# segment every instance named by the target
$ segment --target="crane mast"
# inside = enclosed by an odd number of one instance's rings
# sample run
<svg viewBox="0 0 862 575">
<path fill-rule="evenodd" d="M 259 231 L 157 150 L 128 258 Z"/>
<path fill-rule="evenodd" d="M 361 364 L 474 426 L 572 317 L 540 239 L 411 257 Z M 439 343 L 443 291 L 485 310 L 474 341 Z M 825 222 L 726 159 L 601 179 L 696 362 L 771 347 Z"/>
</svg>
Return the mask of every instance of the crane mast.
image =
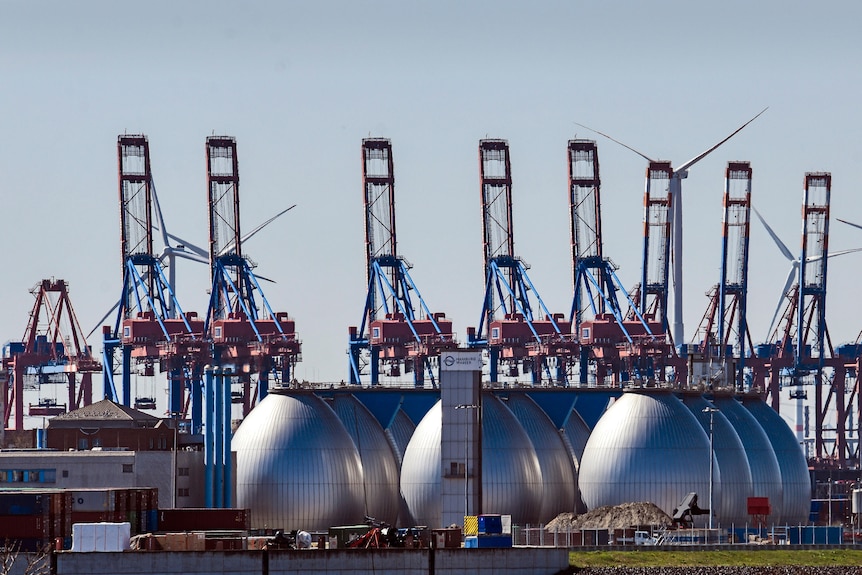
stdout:
<svg viewBox="0 0 862 575">
<path fill-rule="evenodd" d="M 709 292 L 710 303 L 695 337 L 692 364 L 695 356 L 706 365 L 707 372 L 702 375 L 714 386 L 716 377 L 711 367 L 713 361 L 719 361 L 722 385 L 734 386 L 739 391 L 743 391 L 743 377 L 747 359 L 754 354 L 747 323 L 747 297 L 752 171 L 749 162 L 728 162 L 725 172 L 725 185 L 723 201 L 721 268 L 720 282 Z M 751 363 L 756 364 L 756 359 L 752 358 Z"/>
<path fill-rule="evenodd" d="M 365 217 L 367 293 L 361 326 L 349 328 L 350 384 L 359 384 L 366 367 L 370 367 L 370 381 L 373 386 L 380 383 L 381 365 L 386 376 L 399 376 L 402 370 L 413 372 L 414 387 L 425 386 L 425 374 L 429 376 L 432 387 L 437 387 L 432 361 L 442 350 L 456 347 L 452 331 L 452 322 L 442 313 L 431 314 L 409 273 L 410 265 L 397 254 L 394 183 L 394 164 L 390 139 L 370 138 L 362 141 L 362 171 Z M 415 293 L 421 310 L 417 313 L 410 292 Z"/>
<path fill-rule="evenodd" d="M 663 332 L 668 333 L 667 307 L 668 303 L 668 286 L 671 238 L 671 221 L 670 217 L 672 206 L 671 182 L 675 176 L 670 162 L 651 161 L 647 167 L 644 203 L 644 236 L 642 270 L 640 312 L 646 318 L 660 322 Z"/>
<path fill-rule="evenodd" d="M 240 227 L 239 171 L 236 139 L 228 136 L 211 136 L 206 139 L 207 191 L 209 215 L 209 238 L 212 284 L 204 330 L 212 345 L 212 358 L 215 365 L 232 369 L 242 387 L 242 392 L 231 392 L 231 401 L 243 403 L 243 413 L 247 414 L 255 402 L 262 400 L 268 393 L 270 375 L 274 375 L 282 382 L 290 381 L 295 365 L 300 361 L 301 345 L 295 334 L 295 322 L 284 312 L 273 311 L 253 270 L 253 264 L 242 252 L 242 238 Z M 250 380 L 251 374 L 258 374 L 257 393 L 252 397 Z"/>
<path fill-rule="evenodd" d="M 516 378 L 520 367 L 523 373 L 529 373 L 533 384 L 541 384 L 544 378 L 557 384 L 567 384 L 566 369 L 577 352 L 577 343 L 571 333 L 571 323 L 564 319 L 564 314 L 550 314 L 527 274 L 527 266 L 515 256 L 512 228 L 511 168 L 508 141 L 496 139 L 486 139 L 479 142 L 480 191 L 482 208 L 485 287 L 482 313 L 478 328 L 468 327 L 468 346 L 487 349 L 489 357 L 489 376 L 492 382 L 499 381 L 499 366 L 505 366 L 505 375 Z M 541 313 L 534 312 L 530 292 L 534 296 Z"/>
</svg>

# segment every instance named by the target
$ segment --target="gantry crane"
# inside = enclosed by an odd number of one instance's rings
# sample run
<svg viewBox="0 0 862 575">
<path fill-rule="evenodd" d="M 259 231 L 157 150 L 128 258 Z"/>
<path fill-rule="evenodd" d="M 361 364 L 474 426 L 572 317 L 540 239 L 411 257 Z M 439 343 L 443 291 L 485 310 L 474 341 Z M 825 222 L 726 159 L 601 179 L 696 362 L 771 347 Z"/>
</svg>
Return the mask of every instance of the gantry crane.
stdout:
<svg viewBox="0 0 862 575">
<path fill-rule="evenodd" d="M 370 367 L 370 383 L 375 386 L 379 381 L 381 364 L 387 376 L 399 376 L 402 369 L 412 372 L 415 387 L 424 387 L 426 372 L 433 388 L 437 385 L 431 358 L 439 357 L 441 351 L 457 347 L 452 330 L 452 322 L 442 313 L 431 313 L 409 273 L 410 264 L 397 253 L 394 184 L 394 166 L 391 143 L 389 139 L 370 138 L 362 140 L 362 161 L 365 216 L 367 293 L 360 328 L 349 327 L 350 384 L 358 384 L 365 367 Z M 415 309 L 410 292 L 414 292 L 420 308 L 419 314 Z"/>
<path fill-rule="evenodd" d="M 520 368 L 523 373 L 529 373 L 533 384 L 541 384 L 545 378 L 556 384 L 567 384 L 567 366 L 577 359 L 578 345 L 571 331 L 571 324 L 562 313 L 553 314 L 549 312 L 527 274 L 528 267 L 514 253 L 511 188 L 512 184 L 511 168 L 508 141 L 496 139 L 486 139 L 479 142 L 480 189 L 482 205 L 484 249 L 485 289 L 482 312 L 478 328 L 468 327 L 467 334 L 469 347 L 487 349 L 489 357 L 489 377 L 492 382 L 499 381 L 499 367 L 503 365 L 505 375 L 516 378 Z M 534 311 L 529 293 L 532 293 L 541 311 Z"/>
<path fill-rule="evenodd" d="M 633 348 L 641 350 L 656 349 L 655 329 L 661 336 L 661 325 L 654 322 L 651 327 L 639 312 L 617 276 L 614 264 L 603 255 L 600 190 L 601 186 L 597 146 L 593 140 L 569 140 L 568 146 L 569 196 L 573 263 L 574 295 L 570 318 L 580 345 L 580 384 L 587 384 L 590 363 L 594 365 L 597 381 L 604 381 L 609 375 L 616 382 L 627 380 L 630 373 L 638 381 L 653 377 L 652 357 L 638 358 Z M 632 320 L 626 320 L 617 295 L 618 290 L 622 292 L 635 316 Z"/>
<path fill-rule="evenodd" d="M 239 172 L 236 141 L 234 137 L 211 136 L 206 139 L 206 150 L 209 220 L 209 242 L 212 285 L 204 331 L 211 342 L 213 363 L 217 366 L 233 365 L 233 374 L 241 379 L 242 392 L 231 392 L 233 402 L 243 402 L 243 414 L 247 414 L 255 402 L 263 399 L 267 394 L 270 376 L 281 382 L 292 380 L 294 367 L 301 359 L 301 342 L 297 339 L 294 320 L 286 313 L 273 311 L 253 270 L 255 266 L 242 252 L 242 236 L 240 231 Z M 252 398 L 250 380 L 251 374 L 258 374 L 257 393 Z M 199 421 L 198 403 L 193 401 L 192 421 Z"/>
<path fill-rule="evenodd" d="M 103 356 L 104 396 L 131 406 L 131 376 L 134 361 L 145 376 L 154 376 L 156 363 L 161 371 L 170 371 L 170 394 L 169 411 L 174 416 L 181 416 L 184 387 L 184 364 L 188 357 L 199 358 L 204 349 L 202 343 L 203 324 L 194 313 L 184 314 L 159 259 L 153 252 L 153 184 L 148 139 L 143 135 L 120 135 L 118 139 L 119 188 L 123 285 L 114 326 L 103 328 L 104 346 Z M 114 349 L 121 347 L 122 389 L 119 395 L 114 380 Z M 155 398 L 143 396 L 138 406 L 142 408 L 155 408 Z"/>
<path fill-rule="evenodd" d="M 784 308 L 766 344 L 762 346 L 759 355 L 767 358 L 766 367 L 769 371 L 769 381 L 762 394 L 775 410 L 779 409 L 779 395 L 782 387 L 790 387 L 791 398 L 797 400 L 797 435 L 801 437 L 802 403 L 808 396 L 805 387 L 812 386 L 814 390 L 815 434 L 812 458 L 816 466 L 843 466 L 849 457 L 859 457 L 850 452 L 847 437 L 850 413 L 847 409 L 846 382 L 848 371 L 855 370 L 855 361 L 834 353 L 826 322 L 826 288 L 831 188 L 831 174 L 823 172 L 808 172 L 804 176 L 802 243 L 801 255 L 790 271 L 796 270 L 796 279 L 784 293 Z M 829 413 L 834 407 L 836 423 L 833 429 L 828 422 Z M 767 230 L 777 242 L 777 238 L 767 226 Z"/>
<path fill-rule="evenodd" d="M 744 375 L 747 364 L 757 370 L 756 382 L 762 377 L 762 370 L 754 353 L 747 322 L 747 299 L 752 170 L 749 162 L 728 162 L 725 173 L 725 186 L 723 202 L 721 267 L 720 281 L 708 293 L 710 301 L 693 341 L 689 354 L 689 373 L 693 382 L 703 381 L 711 387 L 731 387 L 743 392 Z"/>
<path fill-rule="evenodd" d="M 25 388 L 39 388 L 48 384 L 66 385 L 68 390 L 68 403 L 64 405 L 48 400 L 29 407 L 29 415 L 50 416 L 81 407 L 92 403 L 92 374 L 100 372 L 103 366 L 92 354 L 76 316 L 69 295 L 68 286 L 64 280 L 44 279 L 30 291 L 36 298 L 22 342 L 10 342 L 4 347 L 3 368 L 9 379 L 4 381 L 6 397 L 3 424 L 7 428 L 13 409 L 15 414 L 13 429 L 23 430 Z"/>
</svg>

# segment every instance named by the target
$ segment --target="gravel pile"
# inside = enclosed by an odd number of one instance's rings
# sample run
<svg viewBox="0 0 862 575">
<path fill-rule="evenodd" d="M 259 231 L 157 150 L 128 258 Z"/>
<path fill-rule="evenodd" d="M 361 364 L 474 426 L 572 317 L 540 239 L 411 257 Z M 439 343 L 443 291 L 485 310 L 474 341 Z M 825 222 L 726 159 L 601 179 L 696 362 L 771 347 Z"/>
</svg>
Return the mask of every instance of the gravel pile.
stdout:
<svg viewBox="0 0 862 575">
<path fill-rule="evenodd" d="M 600 507 L 583 514 L 565 513 L 560 514 L 546 525 L 546 530 L 557 531 L 588 529 L 624 529 L 639 526 L 669 526 L 673 523 L 671 517 L 654 504 L 647 502 L 638 502 L 636 503 L 625 503 L 620 505 Z"/>
</svg>

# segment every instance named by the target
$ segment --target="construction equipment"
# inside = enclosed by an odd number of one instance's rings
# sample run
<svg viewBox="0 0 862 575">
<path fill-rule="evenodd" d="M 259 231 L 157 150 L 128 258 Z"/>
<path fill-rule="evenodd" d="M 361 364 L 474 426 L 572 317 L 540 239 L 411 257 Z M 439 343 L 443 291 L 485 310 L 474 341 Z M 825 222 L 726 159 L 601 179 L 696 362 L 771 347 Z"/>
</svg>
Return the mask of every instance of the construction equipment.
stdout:
<svg viewBox="0 0 862 575">
<path fill-rule="evenodd" d="M 698 506 L 697 501 L 698 497 L 696 492 L 689 492 L 683 499 L 677 507 L 673 510 L 672 517 L 673 525 L 677 528 L 691 528 L 693 523 L 693 515 L 702 515 L 711 513 L 709 509 L 703 509 Z"/>
</svg>

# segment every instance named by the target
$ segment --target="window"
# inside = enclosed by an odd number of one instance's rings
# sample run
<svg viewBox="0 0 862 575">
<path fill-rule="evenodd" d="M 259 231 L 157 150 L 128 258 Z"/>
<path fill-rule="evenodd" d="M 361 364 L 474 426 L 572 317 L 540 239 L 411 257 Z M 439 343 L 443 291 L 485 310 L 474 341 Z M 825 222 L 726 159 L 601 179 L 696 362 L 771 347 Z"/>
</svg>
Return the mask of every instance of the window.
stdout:
<svg viewBox="0 0 862 575">
<path fill-rule="evenodd" d="M 498 340 L 500 337 L 500 328 L 498 327 L 494 327 L 493 329 L 492 327 L 492 332 L 491 339 L 494 340 Z"/>
<path fill-rule="evenodd" d="M 582 329 L 582 339 L 588 340 L 590 337 L 590 328 L 586 327 L 585 327 L 583 328 Z"/>
<path fill-rule="evenodd" d="M 56 469 L 39 469 L 17 470 L 4 470 L 0 469 L 0 483 L 18 482 L 21 483 L 52 483 L 56 482 Z"/>
<path fill-rule="evenodd" d="M 86 438 L 79 438 L 78 443 L 78 450 L 87 450 L 89 447 L 88 439 Z"/>
<path fill-rule="evenodd" d="M 131 329 L 130 326 L 124 326 L 123 331 L 123 337 L 127 339 L 129 338 L 131 333 Z"/>
<path fill-rule="evenodd" d="M 179 497 L 188 497 L 190 496 L 190 492 L 189 488 L 178 488 L 178 492 L 177 493 Z"/>
<path fill-rule="evenodd" d="M 63 478 L 67 478 L 69 477 L 69 473 L 68 470 L 62 470 L 62 476 Z"/>
<path fill-rule="evenodd" d="M 177 473 L 178 476 L 189 476 L 189 468 L 187 467 L 179 467 Z"/>
<path fill-rule="evenodd" d="M 372 330 L 372 339 L 376 340 L 380 338 L 380 328 L 378 327 L 373 327 Z"/>
<path fill-rule="evenodd" d="M 133 464 L 122 464 L 122 472 L 125 473 L 132 473 L 134 472 L 133 468 Z"/>
</svg>

